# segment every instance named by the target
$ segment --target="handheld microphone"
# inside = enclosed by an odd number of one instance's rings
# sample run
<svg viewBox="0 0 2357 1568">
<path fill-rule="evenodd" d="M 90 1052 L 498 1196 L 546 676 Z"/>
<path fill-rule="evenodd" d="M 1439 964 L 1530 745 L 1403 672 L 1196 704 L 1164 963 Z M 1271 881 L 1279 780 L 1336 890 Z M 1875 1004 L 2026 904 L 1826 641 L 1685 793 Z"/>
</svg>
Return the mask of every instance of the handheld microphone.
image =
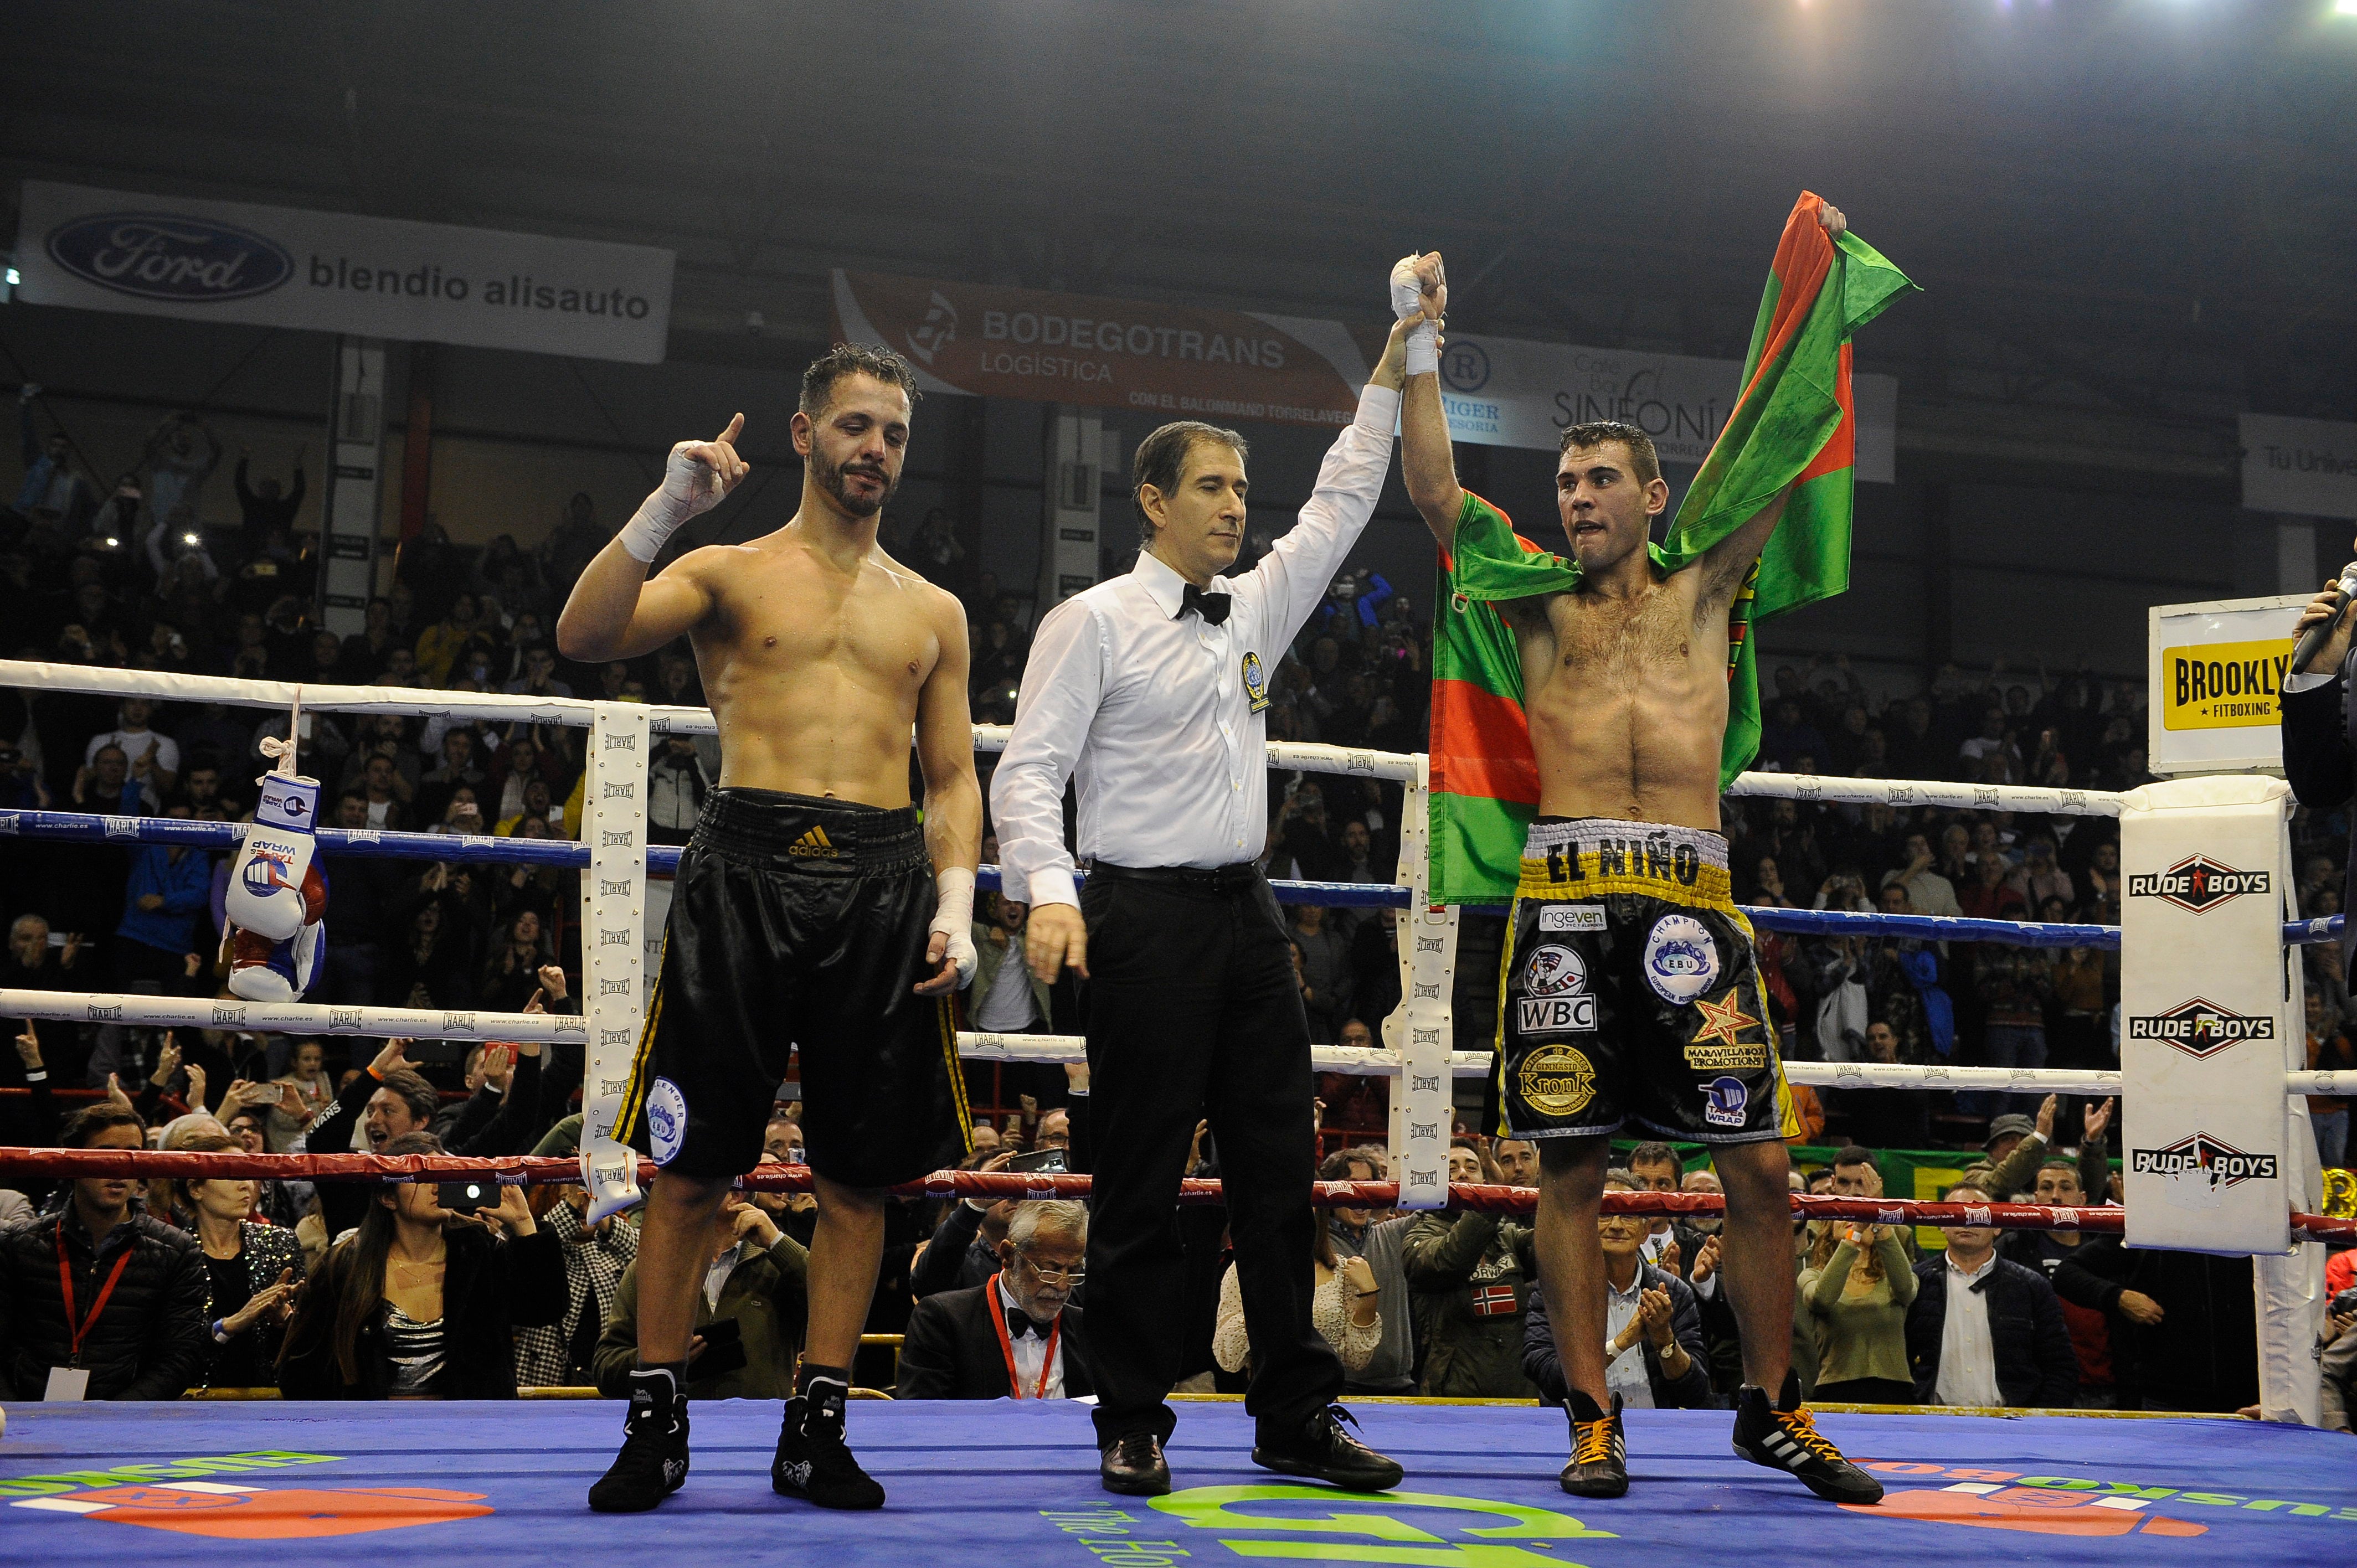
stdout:
<svg viewBox="0 0 2357 1568">
<path fill-rule="evenodd" d="M 2352 599 L 2357 597 L 2357 561 L 2344 566 L 2335 591 L 2334 612 L 2330 618 L 2311 628 L 2301 637 L 2293 652 L 2288 672 L 2293 675 L 2306 674 L 2309 664 L 2330 639 Z"/>
</svg>

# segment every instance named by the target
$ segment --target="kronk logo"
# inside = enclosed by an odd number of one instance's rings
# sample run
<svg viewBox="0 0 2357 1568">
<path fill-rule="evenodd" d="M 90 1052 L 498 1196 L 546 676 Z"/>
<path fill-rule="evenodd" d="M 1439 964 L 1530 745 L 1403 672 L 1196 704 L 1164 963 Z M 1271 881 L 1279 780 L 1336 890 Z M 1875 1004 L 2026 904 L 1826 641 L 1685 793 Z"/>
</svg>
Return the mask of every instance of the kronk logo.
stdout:
<svg viewBox="0 0 2357 1568">
<path fill-rule="evenodd" d="M 2131 875 L 2128 880 L 2129 897 L 2156 897 L 2198 915 L 2245 894 L 2266 895 L 2271 889 L 2271 876 L 2267 871 L 2243 872 L 2198 853 L 2157 874 Z"/>
<path fill-rule="evenodd" d="M 2267 1041 L 2275 1039 L 2275 1017 L 2233 1013 L 2198 996 L 2158 1015 L 2129 1015 L 2128 1038 L 2162 1042 L 2197 1058 L 2204 1058 L 2248 1040 Z"/>
</svg>

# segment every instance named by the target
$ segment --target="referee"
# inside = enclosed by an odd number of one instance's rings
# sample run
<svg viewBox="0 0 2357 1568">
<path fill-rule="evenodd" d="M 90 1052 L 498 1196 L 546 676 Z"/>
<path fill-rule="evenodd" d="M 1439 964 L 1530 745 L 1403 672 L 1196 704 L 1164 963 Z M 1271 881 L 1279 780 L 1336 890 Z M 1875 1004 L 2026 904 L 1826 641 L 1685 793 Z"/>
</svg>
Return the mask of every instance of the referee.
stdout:
<svg viewBox="0 0 2357 1568">
<path fill-rule="evenodd" d="M 1035 974 L 1051 983 L 1068 961 L 1079 974 L 1090 1074 L 1086 1137 L 1093 1179 L 1087 1257 L 1088 1334 L 1103 1486 L 1118 1494 L 1159 1495 L 1172 1486 L 1162 1449 L 1176 1423 L 1166 1398 L 1177 1378 L 1186 1296 L 1175 1204 L 1195 1125 L 1206 1118 L 1217 1144 L 1253 1360 L 1246 1407 L 1255 1421 L 1255 1464 L 1363 1491 L 1394 1487 L 1404 1472 L 1345 1431 L 1340 1363 L 1312 1321 L 1315 1160 L 1309 1033 L 1278 905 L 1255 864 L 1268 830 L 1264 714 L 1268 680 L 1372 513 L 1389 467 L 1410 330 L 1438 313 L 1437 286 L 1403 317 L 1296 524 L 1251 571 L 1228 578 L 1246 528 L 1245 444 L 1236 433 L 1193 421 L 1163 425 L 1138 446 L 1132 479 L 1144 537 L 1135 569 L 1059 605 L 1040 624 L 1020 688 L 1018 713 L 990 791 L 1008 894 L 1032 905 L 1027 949 Z M 1077 853 L 1093 867 L 1082 892 L 1064 841 L 1062 802 L 1068 777 L 1078 788 Z"/>
</svg>

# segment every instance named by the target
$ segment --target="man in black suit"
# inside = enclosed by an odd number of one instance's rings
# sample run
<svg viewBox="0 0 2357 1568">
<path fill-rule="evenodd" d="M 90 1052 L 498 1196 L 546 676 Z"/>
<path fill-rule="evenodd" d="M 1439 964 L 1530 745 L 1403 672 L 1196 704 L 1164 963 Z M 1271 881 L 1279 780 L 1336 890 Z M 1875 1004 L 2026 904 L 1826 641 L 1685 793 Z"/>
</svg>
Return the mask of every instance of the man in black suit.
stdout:
<svg viewBox="0 0 2357 1568">
<path fill-rule="evenodd" d="M 1082 1309 L 1069 1303 L 1081 1280 L 1086 1253 L 1088 1210 L 1079 1202 L 1040 1201 L 1019 1204 L 1000 1245 L 1001 1271 L 981 1286 L 940 1292 L 919 1300 L 906 1330 L 895 1397 L 908 1399 L 1074 1398 L 1093 1392 L 1084 1349 Z"/>
<path fill-rule="evenodd" d="M 2287 674 L 2282 683 L 2281 715 L 2283 759 L 2286 777 L 2298 802 L 2319 814 L 2339 809 L 2357 788 L 2357 762 L 2345 710 L 2352 621 L 2357 621 L 2357 602 L 2341 610 L 2331 636 L 2309 664 L 2307 674 Z M 2304 610 L 2296 627 L 2298 635 L 2334 618 L 2338 584 L 2330 582 Z M 2357 845 L 2352 845 L 2352 869 L 2342 908 L 2357 891 Z M 2344 933 L 2341 949 L 2345 962 L 2351 955 L 2352 940 Z"/>
<path fill-rule="evenodd" d="M 1947 1251 L 1916 1262 L 1917 1294 L 1905 1324 L 1907 1346 L 1919 1402 L 1964 1407 L 2004 1406 L 2071 1409 L 2076 1404 L 2079 1369 L 2059 1299 L 2042 1273 L 1996 1255 L 1996 1230 L 1986 1226 L 1946 1225 Z M 1959 1183 L 1945 1195 L 1945 1201 L 1986 1206 L 1989 1194 Z"/>
</svg>

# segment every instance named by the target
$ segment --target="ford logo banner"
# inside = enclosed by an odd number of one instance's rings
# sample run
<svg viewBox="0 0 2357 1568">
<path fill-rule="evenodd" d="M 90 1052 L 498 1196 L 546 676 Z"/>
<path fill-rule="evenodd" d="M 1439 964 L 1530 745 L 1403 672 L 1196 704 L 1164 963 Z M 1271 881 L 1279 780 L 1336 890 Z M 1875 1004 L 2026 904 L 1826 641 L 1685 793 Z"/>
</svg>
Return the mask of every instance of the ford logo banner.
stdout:
<svg viewBox="0 0 2357 1568">
<path fill-rule="evenodd" d="M 62 225 L 50 233 L 47 249 L 55 263 L 84 280 L 116 292 L 153 299 L 197 302 L 235 300 L 265 293 L 286 282 L 294 271 L 292 257 L 275 242 L 252 231 L 207 220 L 178 216 L 121 213 L 94 215 Z"/>
</svg>

